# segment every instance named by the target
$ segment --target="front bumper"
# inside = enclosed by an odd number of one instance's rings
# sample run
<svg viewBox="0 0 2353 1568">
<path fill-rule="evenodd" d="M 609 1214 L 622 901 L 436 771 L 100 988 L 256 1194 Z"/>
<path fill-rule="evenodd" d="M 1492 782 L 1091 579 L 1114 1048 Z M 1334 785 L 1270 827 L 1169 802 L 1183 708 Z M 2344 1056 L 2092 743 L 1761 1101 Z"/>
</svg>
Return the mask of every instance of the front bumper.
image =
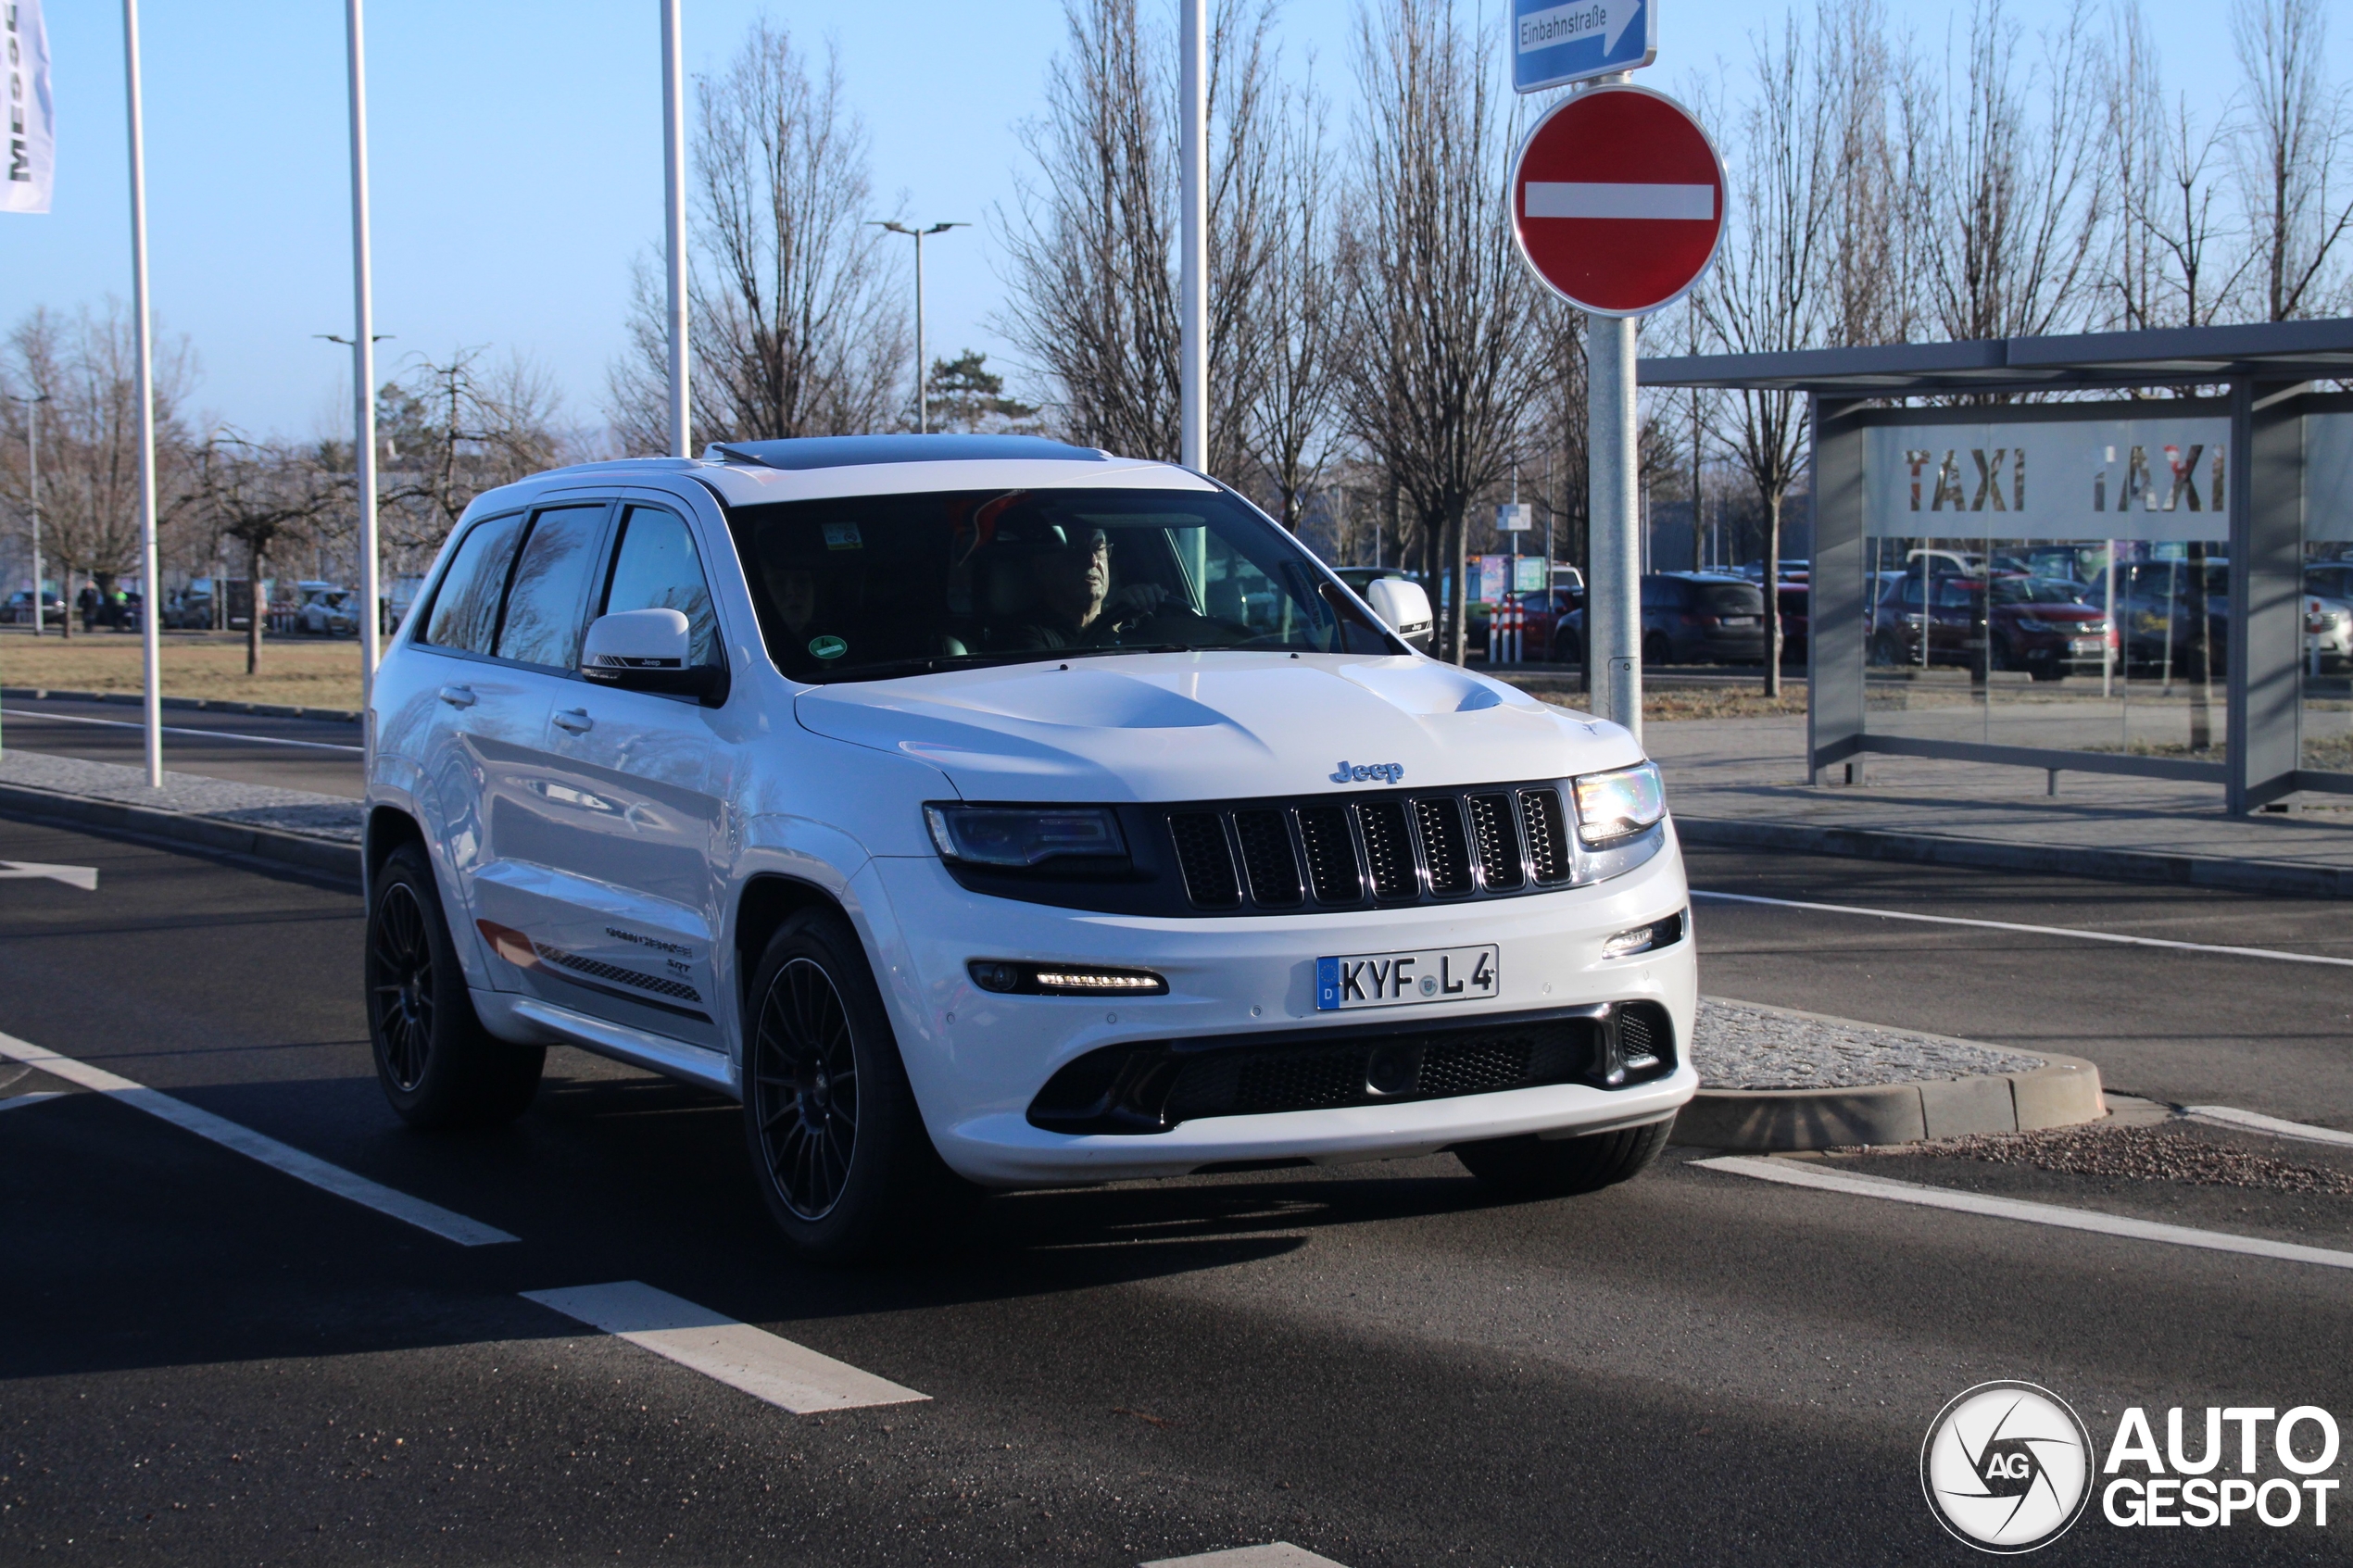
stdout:
<svg viewBox="0 0 2353 1568">
<path fill-rule="evenodd" d="M 875 892 L 887 902 L 896 940 L 884 989 L 912 1085 L 939 1153 L 961 1176 L 1005 1188 L 1179 1174 L 1214 1163 L 1296 1159 L 1331 1162 L 1428 1153 L 1454 1143 L 1537 1133 L 1574 1134 L 1664 1119 L 1692 1096 L 1698 1081 L 1687 1060 L 1697 996 L 1693 937 L 1630 959 L 1603 960 L 1600 947 L 1613 934 L 1689 908 L 1681 863 L 1670 835 L 1668 847 L 1639 869 L 1585 888 L 1470 904 L 1296 915 L 1175 919 L 1114 915 L 976 896 L 958 886 L 936 859 L 887 857 L 869 865 Z M 1152 1135 L 1054 1133 L 1032 1124 L 1027 1114 L 1041 1087 L 1068 1061 L 1106 1046 L 1171 1040 L 1259 1039 L 1294 1026 L 1304 1034 L 1348 1022 L 1470 1023 L 1484 1016 L 1640 1000 L 1658 1002 L 1672 1022 L 1676 1067 L 1668 1076 L 1615 1090 L 1565 1083 L 1449 1098 L 1194 1119 Z M 1315 1010 L 1315 975 L 1318 957 L 1497 944 L 1499 995 L 1482 1003 L 1430 1003 L 1340 1014 Z M 1105 998 L 989 994 L 973 985 L 965 966 L 976 958 L 1151 969 L 1167 978 L 1167 995 Z"/>
</svg>

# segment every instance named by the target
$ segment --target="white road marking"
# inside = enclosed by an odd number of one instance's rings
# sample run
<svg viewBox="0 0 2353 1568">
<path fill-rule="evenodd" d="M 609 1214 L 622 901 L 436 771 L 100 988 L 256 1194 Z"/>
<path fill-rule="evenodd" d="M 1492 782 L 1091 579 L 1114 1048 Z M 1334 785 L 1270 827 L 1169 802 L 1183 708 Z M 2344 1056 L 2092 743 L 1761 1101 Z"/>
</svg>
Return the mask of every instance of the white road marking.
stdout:
<svg viewBox="0 0 2353 1568">
<path fill-rule="evenodd" d="M 2087 930 L 1936 915 L 1692 889 L 1692 897 L 1928 923 L 1937 923 L 2110 943 L 2338 967 L 2353 967 L 2353 959 L 2262 948 L 2198 943 Z"/>
<path fill-rule="evenodd" d="M 1524 213 L 1529 219 L 1571 219 L 1712 220 L 1716 216 L 1714 185 L 1618 182 L 1554 182 L 1530 181 L 1525 184 Z"/>
<path fill-rule="evenodd" d="M 927 1400 L 929 1397 L 637 1281 L 623 1281 L 605 1285 L 522 1293 L 525 1298 L 797 1414 Z"/>
<path fill-rule="evenodd" d="M 53 880 L 86 892 L 95 892 L 99 872 L 94 868 L 0 860 L 0 880 Z"/>
<path fill-rule="evenodd" d="M 1729 1155 L 1692 1162 L 1696 1166 L 1791 1185 L 2148 1241 L 2353 1270 L 2353 1252 L 2331 1249 L 2118 1216 L 2035 1202 L 1986 1196 L 1884 1178 L 1824 1170 L 1809 1162 Z"/>
<path fill-rule="evenodd" d="M 112 1073 L 0 1033 L 1 1055 L 146 1112 L 306 1183 L 463 1246 L 478 1246 L 517 1241 L 514 1236 L 379 1184 L 247 1128 Z"/>
<path fill-rule="evenodd" d="M 30 1105 L 66 1098 L 62 1092 L 51 1091 L 38 1091 L 0 1098 L 0 1112 Z"/>
<path fill-rule="evenodd" d="M 2336 1146 L 2353 1146 L 2353 1133 L 2288 1121 L 2234 1108 L 2217 1106 L 2191 1106 L 2183 1108 L 2190 1118 L 2208 1123 L 2256 1131 L 2282 1138 Z"/>
<path fill-rule="evenodd" d="M 1343 1568 L 1334 1561 L 1286 1542 L 1276 1542 L 1173 1559 L 1158 1560 L 1139 1565 L 1139 1568 Z"/>
<path fill-rule="evenodd" d="M 192 727 L 161 726 L 161 733 L 249 743 L 364 754 L 364 746 L 259 735 Z M 7 710 L 0 713 L 0 719 L 31 721 L 42 721 L 137 729 L 145 728 L 140 722 L 41 711 Z"/>
</svg>

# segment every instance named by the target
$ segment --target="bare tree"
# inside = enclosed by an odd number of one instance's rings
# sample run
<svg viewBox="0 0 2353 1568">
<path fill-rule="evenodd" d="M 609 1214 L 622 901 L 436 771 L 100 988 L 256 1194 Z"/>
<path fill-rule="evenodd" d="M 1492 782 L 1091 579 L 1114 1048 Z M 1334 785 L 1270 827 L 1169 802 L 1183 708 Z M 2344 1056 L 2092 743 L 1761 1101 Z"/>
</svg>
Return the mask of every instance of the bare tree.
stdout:
<svg viewBox="0 0 2353 1568">
<path fill-rule="evenodd" d="M 1910 55 L 1890 45 L 1893 30 L 1881 0 L 1838 6 L 1824 2 L 1817 7 L 1816 45 L 1823 54 L 1818 79 L 1827 95 L 1836 173 L 1828 192 L 1831 240 L 1825 254 L 1831 275 L 1827 337 L 1836 346 L 1908 342 L 1919 325 L 1919 226 L 1911 203 L 1920 181 L 1920 146 L 1902 131 L 1907 106 L 1919 89 Z"/>
<path fill-rule="evenodd" d="M 2328 313 L 2341 297 L 2339 246 L 2353 220 L 2353 197 L 2340 161 L 2353 134 L 2347 89 L 2324 79 L 2327 12 L 2319 0 L 2237 0 L 2231 18 L 2233 44 L 2245 79 L 2243 113 L 2233 144 L 2242 197 L 2246 204 L 2253 266 L 2266 320 L 2278 320 Z"/>
<path fill-rule="evenodd" d="M 0 391 L 18 396 L 46 396 L 41 407 L 43 542 L 44 555 L 69 580 L 78 573 L 103 596 L 141 567 L 136 346 L 132 326 L 119 302 L 110 300 L 101 313 L 84 309 L 69 317 L 38 307 L 19 320 L 0 355 Z M 159 530 L 175 515 L 184 490 L 187 442 L 179 409 L 195 375 L 195 357 L 184 338 L 158 339 L 153 375 Z M 5 402 L 0 413 L 0 483 L 8 499 L 23 508 L 29 497 L 22 404 Z"/>
<path fill-rule="evenodd" d="M 2096 90 L 2097 55 L 2079 0 L 2045 36 L 2041 62 L 2020 72 L 2023 30 L 2007 16 L 2003 0 L 1975 0 L 1968 20 L 1964 78 L 1957 105 L 1925 87 L 1911 99 L 1910 139 L 1922 149 L 1915 194 L 1929 322 L 1944 338 L 1969 340 L 2045 334 L 2070 323 L 2091 282 L 2102 212 L 2095 171 L 2104 97 Z"/>
<path fill-rule="evenodd" d="M 378 391 L 378 427 L 385 472 L 379 500 L 385 544 L 391 550 L 414 556 L 434 550 L 475 495 L 564 461 L 568 443 L 556 422 L 562 399 L 550 374 L 520 352 L 491 361 L 481 348 L 459 348 L 441 363 L 417 357 L 402 374 Z M 327 458 L 337 472 L 349 470 L 349 447 L 334 443 Z"/>
<path fill-rule="evenodd" d="M 241 547 L 253 599 L 246 637 L 246 674 L 258 673 L 268 607 L 261 586 L 271 552 L 309 541 L 322 518 L 341 502 L 342 489 L 318 452 L 254 442 L 233 429 L 219 429 L 195 449 L 193 459 L 193 497 L 203 517 L 220 536 L 236 540 Z"/>
<path fill-rule="evenodd" d="M 1835 230 L 1833 155 L 1840 146 L 1836 97 L 1813 64 L 1815 53 L 1793 15 L 1777 41 L 1768 33 L 1755 39 L 1752 69 L 1754 93 L 1741 114 L 1739 145 L 1745 151 L 1732 173 L 1738 223 L 1719 252 L 1715 271 L 1694 296 L 1712 334 L 1736 353 L 1786 352 L 1820 343 L 1838 284 L 1829 254 Z M 1753 485 L 1766 514 L 1763 611 L 1767 632 L 1764 691 L 1780 695 L 1782 634 L 1777 593 L 1782 508 L 1807 459 L 1807 433 L 1804 395 L 1792 392 L 1742 388 L 1724 400 L 1720 443 Z"/>
<path fill-rule="evenodd" d="M 1353 217 L 1346 277 L 1351 307 L 1348 420 L 1365 448 L 1388 471 L 1417 520 L 1430 575 L 1448 572 L 1443 646 L 1452 662 L 1464 662 L 1466 640 L 1466 510 L 1480 493 L 1509 476 L 1525 409 L 1544 382 L 1535 289 L 1508 240 L 1504 173 L 1513 124 L 1496 90 L 1492 43 L 1461 25 L 1451 0 L 1386 0 L 1378 11 L 1359 11 L 1357 53 L 1362 97 L 1347 204 Z"/>
<path fill-rule="evenodd" d="M 2108 320 L 2124 330 L 2211 324 L 2233 303 L 2249 258 L 2226 268 L 2216 207 L 2222 190 L 2210 172 L 2223 145 L 2221 131 L 2201 128 L 2183 93 L 2167 110 L 2159 64 L 2136 0 L 2132 0 L 2120 14 L 2108 80 L 2106 123 L 2108 180 L 2116 200 L 2100 286 L 2109 298 Z"/>
<path fill-rule="evenodd" d="M 1264 269 L 1251 302 L 1261 369 L 1241 391 L 1246 440 L 1284 526 L 1297 533 L 1309 494 L 1318 483 L 1337 447 L 1336 409 L 1345 305 L 1333 230 L 1331 162 L 1324 137 L 1323 107 L 1310 85 L 1293 94 L 1282 118 L 1272 196 L 1265 223 L 1267 239 Z"/>
<path fill-rule="evenodd" d="M 1047 383 L 1050 418 L 1069 439 L 1132 455 L 1175 461 L 1180 450 L 1178 262 L 1180 175 L 1175 39 L 1141 17 L 1137 0 L 1065 0 L 1066 45 L 1048 69 L 1046 114 L 1020 129 L 1035 170 L 1022 180 L 1013 210 L 1000 209 L 993 223 L 1007 252 L 1008 302 L 998 324 Z M 1268 0 L 1220 0 L 1209 37 L 1210 190 L 1207 458 L 1211 470 L 1240 478 L 1248 445 L 1244 400 L 1263 369 L 1258 319 L 1275 161 L 1269 138 L 1275 64 L 1268 43 L 1272 14 Z"/>
<path fill-rule="evenodd" d="M 692 383 L 694 428 L 714 442 L 866 432 L 892 425 L 911 353 L 899 263 L 875 227 L 866 131 L 846 102 L 837 56 L 829 45 L 822 72 L 813 77 L 785 30 L 757 20 L 723 74 L 698 79 L 689 180 L 693 249 L 689 302 L 696 362 Z M 626 450 L 667 451 L 667 339 L 660 281 L 643 262 L 636 270 L 629 322 L 630 347 L 609 371 L 610 418 Z"/>
</svg>

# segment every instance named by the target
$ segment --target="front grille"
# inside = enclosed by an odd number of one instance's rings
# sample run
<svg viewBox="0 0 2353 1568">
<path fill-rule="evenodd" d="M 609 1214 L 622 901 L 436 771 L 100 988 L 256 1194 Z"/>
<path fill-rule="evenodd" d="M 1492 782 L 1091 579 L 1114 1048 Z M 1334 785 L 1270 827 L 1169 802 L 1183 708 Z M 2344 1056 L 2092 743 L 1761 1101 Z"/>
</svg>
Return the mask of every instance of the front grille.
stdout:
<svg viewBox="0 0 2353 1568">
<path fill-rule="evenodd" d="M 1398 1101 L 1453 1098 L 1573 1082 L 1607 1089 L 1662 1076 L 1672 1070 L 1671 1026 L 1656 1003 L 1633 1003 L 1608 1009 L 1513 1015 L 1464 1024 L 1423 1022 L 1232 1040 L 1158 1041 L 1106 1047 L 1081 1056 L 1058 1071 L 1033 1100 L 1027 1119 L 1040 1128 L 1063 1133 L 1151 1135 L 1199 1118 L 1321 1110 Z"/>
<path fill-rule="evenodd" d="M 1248 909 L 1269 911 L 1388 904 L 1536 891 L 1567 885 L 1577 874 L 1575 844 L 1560 789 L 1551 784 L 1420 792 L 1164 808 L 1176 859 L 1190 906 L 1201 910 Z"/>
<path fill-rule="evenodd" d="M 1241 901 L 1221 818 L 1211 811 L 1172 815 L 1170 824 L 1176 857 L 1189 898 L 1199 909 L 1234 908 Z"/>
</svg>

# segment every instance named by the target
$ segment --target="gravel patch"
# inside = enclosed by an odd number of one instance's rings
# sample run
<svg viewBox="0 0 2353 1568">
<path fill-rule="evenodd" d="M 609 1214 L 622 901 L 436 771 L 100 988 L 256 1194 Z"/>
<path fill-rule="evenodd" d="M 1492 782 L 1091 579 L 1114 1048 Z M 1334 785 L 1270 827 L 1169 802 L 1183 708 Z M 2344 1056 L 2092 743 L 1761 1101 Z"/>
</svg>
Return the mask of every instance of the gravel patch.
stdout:
<svg viewBox="0 0 2353 1568">
<path fill-rule="evenodd" d="M 1981 1045 L 1743 1004 L 1701 998 L 1692 1056 L 1705 1088 L 1740 1090 L 1856 1087 L 2021 1073 L 2044 1067 L 2044 1059 Z"/>
<path fill-rule="evenodd" d="M 1977 1160 L 2074 1174 L 2331 1196 L 2353 1196 L 2353 1175 L 2280 1160 L 2182 1131 L 2158 1127 L 2121 1128 L 2093 1124 L 2022 1134 L 1966 1136 L 1946 1141 L 1869 1151 Z"/>
<path fill-rule="evenodd" d="M 365 810 L 359 801 L 308 792 L 212 779 L 167 771 L 162 789 L 150 789 L 142 768 L 11 749 L 0 758 L 0 782 L 113 802 L 176 811 L 348 843 L 361 841 Z"/>
</svg>

